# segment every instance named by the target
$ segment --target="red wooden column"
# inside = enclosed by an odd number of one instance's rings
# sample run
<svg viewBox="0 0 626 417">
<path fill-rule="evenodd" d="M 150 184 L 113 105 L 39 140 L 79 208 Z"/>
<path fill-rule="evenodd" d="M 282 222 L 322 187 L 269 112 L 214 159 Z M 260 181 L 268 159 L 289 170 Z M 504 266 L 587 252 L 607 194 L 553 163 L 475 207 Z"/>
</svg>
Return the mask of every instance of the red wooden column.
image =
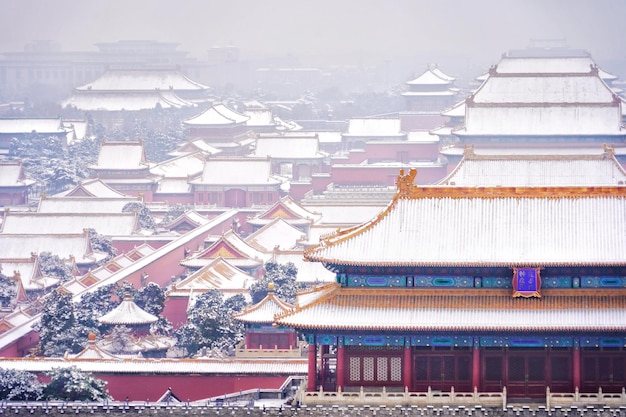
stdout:
<svg viewBox="0 0 626 417">
<path fill-rule="evenodd" d="M 328 361 L 329 345 L 320 345 L 319 352 L 319 363 L 318 367 L 319 371 L 319 378 L 318 382 L 321 386 L 325 387 L 329 376 L 328 373 Z"/>
<path fill-rule="evenodd" d="M 403 358 L 403 378 L 404 386 L 406 391 L 412 391 L 412 350 L 409 342 L 405 346 Z"/>
<path fill-rule="evenodd" d="M 336 386 L 337 384 L 336 390 L 344 392 L 345 380 L 345 351 L 343 343 L 338 343 L 337 346 L 336 371 Z"/>
<path fill-rule="evenodd" d="M 308 376 L 307 391 L 312 392 L 316 391 L 317 385 L 316 381 L 317 367 L 317 358 L 316 345 L 313 343 L 308 345 Z"/>
<path fill-rule="evenodd" d="M 579 344 L 575 341 L 573 349 L 573 353 L 572 357 L 573 363 L 572 362 L 573 383 L 573 387 L 575 391 L 580 389 L 581 383 L 581 366 L 580 349 Z"/>
<path fill-rule="evenodd" d="M 480 383 L 480 348 L 476 342 L 472 349 L 472 388 L 475 388 L 480 391 L 481 388 Z"/>
</svg>

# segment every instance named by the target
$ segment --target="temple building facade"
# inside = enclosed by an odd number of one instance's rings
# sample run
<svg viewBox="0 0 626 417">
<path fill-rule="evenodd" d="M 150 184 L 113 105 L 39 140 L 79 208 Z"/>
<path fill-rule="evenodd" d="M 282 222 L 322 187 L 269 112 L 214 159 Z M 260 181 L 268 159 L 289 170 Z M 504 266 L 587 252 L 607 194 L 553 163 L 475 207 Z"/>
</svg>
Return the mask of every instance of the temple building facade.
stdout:
<svg viewBox="0 0 626 417">
<path fill-rule="evenodd" d="M 626 188 L 619 184 L 608 185 L 601 179 L 594 185 L 512 185 L 416 186 L 414 170 L 398 177 L 398 189 L 390 204 L 369 222 L 336 231 L 305 251 L 306 260 L 321 263 L 336 274 L 336 281 L 299 293 L 295 308 L 276 316 L 276 325 L 291 326 L 304 333 L 309 345 L 308 392 L 348 392 L 366 389 L 407 392 L 505 392 L 506 398 L 543 399 L 548 393 L 621 392 L 626 385 Z"/>
</svg>

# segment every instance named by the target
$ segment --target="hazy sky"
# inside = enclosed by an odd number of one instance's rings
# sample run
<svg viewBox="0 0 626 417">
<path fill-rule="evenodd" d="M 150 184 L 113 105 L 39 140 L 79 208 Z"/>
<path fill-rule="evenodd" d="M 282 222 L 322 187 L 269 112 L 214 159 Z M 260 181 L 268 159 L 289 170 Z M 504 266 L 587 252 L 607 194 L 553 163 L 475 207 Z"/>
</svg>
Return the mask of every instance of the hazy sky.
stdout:
<svg viewBox="0 0 626 417">
<path fill-rule="evenodd" d="M 60 41 L 63 51 L 94 50 L 93 44 L 128 39 L 146 39 L 180 43 L 179 49 L 190 52 L 192 56 L 202 57 L 211 46 L 233 45 L 240 48 L 242 57 L 248 54 L 295 55 L 308 64 L 325 56 L 343 56 L 365 60 L 387 60 L 397 56 L 432 56 L 434 62 L 442 56 L 456 56 L 460 59 L 484 60 L 495 64 L 504 51 L 528 46 L 530 38 L 565 38 L 570 47 L 589 50 L 594 58 L 625 58 L 626 54 L 626 0 L 309 0 L 40 0 L 0 0 L 0 52 L 22 50 L 27 41 L 44 39 Z"/>
</svg>

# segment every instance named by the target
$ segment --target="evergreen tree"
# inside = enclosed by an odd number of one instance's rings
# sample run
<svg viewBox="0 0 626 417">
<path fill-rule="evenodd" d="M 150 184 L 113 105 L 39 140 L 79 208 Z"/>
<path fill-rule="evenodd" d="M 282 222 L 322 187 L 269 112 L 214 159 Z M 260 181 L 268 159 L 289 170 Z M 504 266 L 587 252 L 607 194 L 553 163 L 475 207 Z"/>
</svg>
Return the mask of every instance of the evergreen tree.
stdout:
<svg viewBox="0 0 626 417">
<path fill-rule="evenodd" d="M 43 386 L 37 379 L 36 375 L 26 371 L 0 368 L 0 399 L 12 401 L 31 401 L 38 400 L 42 397 Z"/>
<path fill-rule="evenodd" d="M 165 291 L 155 283 L 148 283 L 148 285 L 138 290 L 134 296 L 134 300 L 137 305 L 145 311 L 158 317 L 160 319 L 156 322 L 150 325 L 150 329 L 152 333 L 164 335 L 169 335 L 173 328 L 172 324 L 164 317 L 160 316 L 165 306 Z"/>
<path fill-rule="evenodd" d="M 51 399 L 71 401 L 100 401 L 111 398 L 105 388 L 106 382 L 94 377 L 89 373 L 81 371 L 75 366 L 65 368 L 55 368 L 46 375 L 50 377 L 50 381 L 46 386 L 43 391 L 45 399 Z"/>
<path fill-rule="evenodd" d="M 243 324 L 234 320 L 232 316 L 236 312 L 241 310 L 246 304 L 245 299 L 240 295 L 224 301 L 221 292 L 215 289 L 207 292 L 198 297 L 195 304 L 188 313 L 188 323 L 180 328 L 175 332 L 178 342 L 178 346 L 185 348 L 189 354 L 193 355 L 203 348 L 215 349 L 225 351 L 232 349 L 243 337 L 244 329 Z"/>
<path fill-rule="evenodd" d="M 280 264 L 273 262 L 269 262 L 265 264 L 265 273 L 263 277 L 250 286 L 250 293 L 253 305 L 257 303 L 267 296 L 268 291 L 268 284 L 274 283 L 274 291 L 277 296 L 284 301 L 294 305 L 297 291 L 305 287 L 297 283 L 297 267 L 291 262 L 284 264 Z"/>
<path fill-rule="evenodd" d="M 154 230 L 156 228 L 156 224 L 152 214 L 148 207 L 144 204 L 139 202 L 130 202 L 123 207 L 122 212 L 136 212 L 138 216 L 140 226 L 144 229 L 150 230 Z"/>
<path fill-rule="evenodd" d="M 53 357 L 63 356 L 68 351 L 72 351 L 73 340 L 69 336 L 76 322 L 71 295 L 63 293 L 55 288 L 45 299 L 41 318 L 36 328 L 39 333 L 40 340 L 39 345 L 40 351 L 44 356 Z"/>
<path fill-rule="evenodd" d="M 0 306 L 6 307 L 10 305 L 12 300 L 14 299 L 17 294 L 17 286 L 16 282 L 1 273 L 0 274 Z"/>
<path fill-rule="evenodd" d="M 58 255 L 54 255 L 50 252 L 41 252 L 39 255 L 38 260 L 41 273 L 47 276 L 52 276 L 58 278 L 62 282 L 68 281 L 73 278 L 72 271 L 70 268 Z"/>
</svg>

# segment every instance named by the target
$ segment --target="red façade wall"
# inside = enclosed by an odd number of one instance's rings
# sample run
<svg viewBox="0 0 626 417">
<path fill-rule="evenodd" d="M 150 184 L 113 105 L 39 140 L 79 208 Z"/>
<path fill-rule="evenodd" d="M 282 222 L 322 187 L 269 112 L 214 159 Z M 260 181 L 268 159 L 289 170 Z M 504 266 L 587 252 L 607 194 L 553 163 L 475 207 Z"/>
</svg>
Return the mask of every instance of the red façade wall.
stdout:
<svg viewBox="0 0 626 417">
<path fill-rule="evenodd" d="M 123 401 L 127 398 L 131 401 L 156 401 L 171 387 L 173 393 L 183 401 L 194 401 L 252 389 L 279 389 L 289 375 L 270 375 L 266 376 L 256 375 L 223 376 L 217 375 L 160 375 L 138 374 L 104 374 L 94 373 L 94 376 L 108 382 L 106 388 L 114 400 Z"/>
</svg>

